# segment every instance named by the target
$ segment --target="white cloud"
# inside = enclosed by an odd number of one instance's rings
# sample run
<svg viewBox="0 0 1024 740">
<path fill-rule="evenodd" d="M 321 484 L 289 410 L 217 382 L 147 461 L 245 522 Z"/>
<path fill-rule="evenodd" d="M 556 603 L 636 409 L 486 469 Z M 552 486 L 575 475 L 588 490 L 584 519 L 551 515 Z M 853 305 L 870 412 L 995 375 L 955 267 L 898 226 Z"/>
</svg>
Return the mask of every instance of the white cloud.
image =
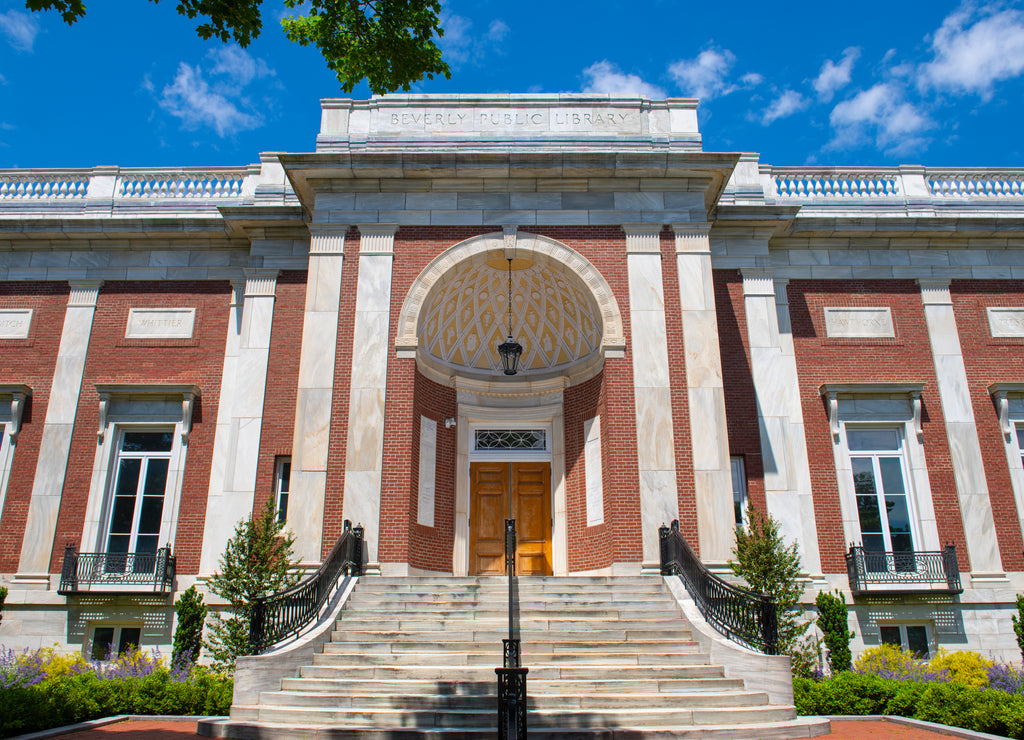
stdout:
<svg viewBox="0 0 1024 740">
<path fill-rule="evenodd" d="M 921 135 L 935 124 L 927 115 L 905 100 L 903 89 L 891 82 L 877 84 L 836 105 L 831 113 L 830 121 L 835 131 L 834 139 L 826 146 L 831 149 L 845 149 L 861 144 L 865 139 L 873 137 L 876 145 L 880 148 L 895 154 L 905 153 L 924 146 L 925 140 Z"/>
<path fill-rule="evenodd" d="M 809 101 L 801 94 L 792 90 L 786 89 L 762 112 L 761 119 L 762 124 L 767 126 L 776 120 L 792 115 L 808 107 Z"/>
<path fill-rule="evenodd" d="M 658 99 L 667 97 L 665 91 L 661 88 L 645 81 L 637 75 L 623 73 L 614 65 L 606 60 L 594 63 L 583 71 L 583 75 L 587 80 L 581 92 L 614 95 L 631 96 L 635 95 Z"/>
<path fill-rule="evenodd" d="M 214 61 L 214 66 L 210 73 L 227 76 L 234 85 L 241 86 L 247 85 L 254 79 L 267 77 L 275 74 L 262 59 L 253 57 L 238 46 L 232 45 L 213 49 L 206 55 Z"/>
<path fill-rule="evenodd" d="M 968 4 L 946 17 L 932 39 L 933 60 L 920 67 L 919 86 L 923 89 L 929 88 L 978 94 L 986 101 L 992 97 L 994 82 L 1020 76 L 1024 70 L 1024 12 L 1014 9 L 1007 9 L 996 12 L 990 9 L 980 11 Z"/>
<path fill-rule="evenodd" d="M 838 64 L 829 59 L 822 66 L 818 75 L 813 82 L 813 86 L 820 101 L 825 102 L 831 101 L 835 93 L 850 83 L 852 69 L 860 54 L 860 49 L 856 47 L 850 47 L 844 50 L 842 58 Z"/>
<path fill-rule="evenodd" d="M 441 25 L 444 30 L 444 36 L 436 40 L 442 51 L 445 61 L 454 66 L 460 65 L 470 61 L 479 65 L 489 53 L 502 51 L 500 45 L 512 30 L 504 21 L 497 19 L 491 21 L 485 34 L 479 34 L 471 31 L 474 22 L 463 16 L 442 12 Z"/>
<path fill-rule="evenodd" d="M 8 39 L 11 45 L 17 50 L 31 52 L 33 48 L 34 41 L 39 32 L 39 23 L 34 15 L 14 10 L 10 10 L 4 13 L 0 13 L 0 30 Z"/>
<path fill-rule="evenodd" d="M 200 68 L 181 63 L 173 83 L 163 88 L 159 102 L 160 107 L 181 120 L 184 128 L 193 129 L 209 125 L 222 137 L 235 132 L 258 127 L 262 122 L 259 116 L 242 110 L 224 94 L 212 90 L 204 78 Z"/>
<path fill-rule="evenodd" d="M 729 94 L 739 89 L 755 87 L 763 82 L 763 76 L 757 73 L 747 73 L 741 76 L 739 85 L 728 81 L 728 77 L 737 57 L 729 50 L 719 50 L 710 48 L 701 52 L 692 59 L 678 61 L 669 66 L 668 73 L 676 82 L 684 94 L 706 100 Z"/>
</svg>

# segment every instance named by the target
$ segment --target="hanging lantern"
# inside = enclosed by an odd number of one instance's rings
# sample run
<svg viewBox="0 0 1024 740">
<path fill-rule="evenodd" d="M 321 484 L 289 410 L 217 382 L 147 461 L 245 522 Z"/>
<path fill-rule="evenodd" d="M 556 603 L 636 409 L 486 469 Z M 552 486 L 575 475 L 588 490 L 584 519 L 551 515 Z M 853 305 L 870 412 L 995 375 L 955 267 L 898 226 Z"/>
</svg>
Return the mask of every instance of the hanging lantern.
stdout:
<svg viewBox="0 0 1024 740">
<path fill-rule="evenodd" d="M 512 291 L 511 276 L 511 269 L 512 259 L 508 257 L 508 336 L 505 342 L 499 345 L 497 349 L 500 356 L 504 374 L 509 376 L 517 374 L 518 365 L 523 349 L 521 345 L 514 340 L 512 332 L 512 304 L 511 295 Z"/>
</svg>

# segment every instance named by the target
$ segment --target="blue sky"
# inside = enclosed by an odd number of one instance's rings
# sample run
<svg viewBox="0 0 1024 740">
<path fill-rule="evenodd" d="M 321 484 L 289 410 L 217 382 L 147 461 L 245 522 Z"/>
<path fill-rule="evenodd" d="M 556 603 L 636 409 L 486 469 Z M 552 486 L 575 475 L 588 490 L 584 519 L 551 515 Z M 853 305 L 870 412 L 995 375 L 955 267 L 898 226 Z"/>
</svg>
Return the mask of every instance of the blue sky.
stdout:
<svg viewBox="0 0 1024 740">
<path fill-rule="evenodd" d="M 1021 2 L 984 3 L 861 0 L 857 3 L 697 2 L 591 0 L 587 2 L 448 0 L 444 7 L 444 48 L 453 79 L 423 81 L 413 91 L 428 93 L 553 92 L 584 91 L 700 98 L 700 124 L 706 151 L 757 151 L 764 162 L 776 165 L 834 165 L 1024 166 L 1024 9 Z M 176 14 L 174 0 L 89 0 L 87 18 L 68 28 L 55 13 L 29 13 L 18 0 L 0 0 L 0 167 L 39 167 L 240 165 L 258 161 L 260 151 L 312 151 L 319 122 L 319 98 L 346 97 L 316 51 L 286 41 L 277 22 L 286 10 L 277 0 L 265 0 L 263 35 L 247 49 L 197 39 L 193 22 Z M 360 86 L 350 97 L 367 98 L 370 91 Z"/>
</svg>

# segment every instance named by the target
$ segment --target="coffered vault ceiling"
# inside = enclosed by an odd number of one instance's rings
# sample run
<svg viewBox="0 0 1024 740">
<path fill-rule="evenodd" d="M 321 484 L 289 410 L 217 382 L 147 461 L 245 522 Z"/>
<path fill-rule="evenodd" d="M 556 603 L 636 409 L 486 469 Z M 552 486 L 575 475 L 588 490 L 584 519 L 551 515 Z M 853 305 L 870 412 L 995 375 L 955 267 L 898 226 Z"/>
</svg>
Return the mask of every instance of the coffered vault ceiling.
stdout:
<svg viewBox="0 0 1024 740">
<path fill-rule="evenodd" d="M 507 261 L 499 257 L 483 263 L 461 265 L 448 273 L 426 302 L 419 325 L 419 347 L 447 366 L 499 371 L 500 363 L 496 348 L 507 337 Z M 569 365 L 593 353 L 600 345 L 599 315 L 592 300 L 574 281 L 546 266 L 522 258 L 512 263 L 512 324 L 514 337 L 523 347 L 521 367 L 527 370 L 548 370 Z"/>
</svg>

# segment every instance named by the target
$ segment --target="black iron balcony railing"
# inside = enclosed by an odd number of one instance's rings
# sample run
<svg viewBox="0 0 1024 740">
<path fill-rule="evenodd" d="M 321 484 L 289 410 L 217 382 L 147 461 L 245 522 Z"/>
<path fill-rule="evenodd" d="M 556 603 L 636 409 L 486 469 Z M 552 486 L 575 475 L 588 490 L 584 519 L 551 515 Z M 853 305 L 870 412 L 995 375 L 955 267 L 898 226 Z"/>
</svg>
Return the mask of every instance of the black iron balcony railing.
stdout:
<svg viewBox="0 0 1024 740">
<path fill-rule="evenodd" d="M 153 552 L 139 553 L 78 553 L 74 544 L 66 544 L 58 593 L 65 595 L 88 592 L 101 592 L 105 590 L 120 592 L 138 592 L 168 594 L 172 590 L 175 571 L 175 559 L 169 546 Z"/>
<path fill-rule="evenodd" d="M 674 520 L 669 527 L 663 526 L 659 528 L 661 571 L 663 575 L 679 575 L 707 622 L 728 638 L 769 655 L 778 654 L 778 628 L 776 603 L 770 596 L 752 591 L 730 584 L 711 572 L 696 556 L 680 532 L 678 520 Z"/>
<path fill-rule="evenodd" d="M 527 740 L 527 694 L 526 677 L 529 669 L 521 666 L 521 640 L 519 614 L 518 580 L 516 574 L 516 556 L 517 540 L 515 519 L 505 519 L 505 570 L 508 581 L 508 638 L 503 640 L 503 667 L 495 669 L 498 679 L 498 740 Z"/>
<path fill-rule="evenodd" d="M 958 594 L 963 592 L 955 546 L 949 543 L 942 551 L 872 551 L 860 546 L 851 546 L 846 556 L 846 562 L 851 590 L 854 595 L 917 592 Z"/>
<path fill-rule="evenodd" d="M 342 575 L 361 575 L 363 565 L 363 526 L 352 527 L 350 521 L 345 520 L 342 535 L 317 571 L 286 590 L 257 599 L 250 615 L 250 644 L 257 653 L 263 652 L 290 635 L 297 635 L 302 629 L 316 620 Z"/>
</svg>

